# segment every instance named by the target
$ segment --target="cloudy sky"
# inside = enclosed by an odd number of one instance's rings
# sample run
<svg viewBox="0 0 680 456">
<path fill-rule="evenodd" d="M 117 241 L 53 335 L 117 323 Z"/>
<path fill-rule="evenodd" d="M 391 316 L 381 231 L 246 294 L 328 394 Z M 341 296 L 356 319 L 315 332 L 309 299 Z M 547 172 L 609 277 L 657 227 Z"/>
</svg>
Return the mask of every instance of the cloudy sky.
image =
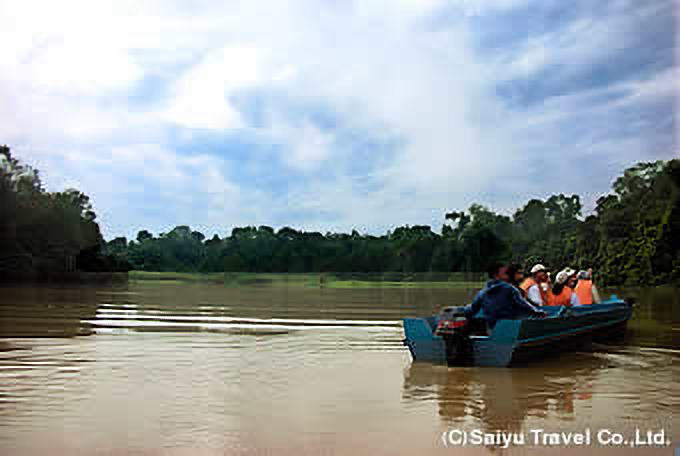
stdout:
<svg viewBox="0 0 680 456">
<path fill-rule="evenodd" d="M 257 225 L 326 231 L 358 230 L 376 235 L 403 224 L 429 224 L 438 231 L 448 211 L 465 209 L 474 201 L 508 214 L 530 198 L 543 198 L 556 193 L 578 193 L 588 209 L 625 168 L 637 162 L 678 157 L 675 117 L 679 76 L 675 48 L 677 1 L 509 0 L 210 0 L 182 1 L 11 0 L 0 2 L 0 142 L 10 146 L 18 158 L 38 168 L 49 191 L 75 187 L 91 196 L 105 237 L 134 236 L 142 228 L 157 234 L 184 223 L 207 234 L 228 235 L 234 226 Z"/>
</svg>

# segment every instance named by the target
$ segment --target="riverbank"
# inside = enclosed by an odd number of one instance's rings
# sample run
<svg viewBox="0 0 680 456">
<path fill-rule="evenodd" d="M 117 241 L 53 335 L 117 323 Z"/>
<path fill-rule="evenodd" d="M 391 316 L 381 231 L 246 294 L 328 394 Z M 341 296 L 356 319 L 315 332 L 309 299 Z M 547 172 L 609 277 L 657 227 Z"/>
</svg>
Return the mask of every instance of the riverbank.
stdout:
<svg viewBox="0 0 680 456">
<path fill-rule="evenodd" d="M 117 285 L 128 283 L 128 272 L 76 272 L 3 272 L 0 276 L 0 285 L 6 285 L 10 286 L 21 285 Z"/>
<path fill-rule="evenodd" d="M 393 273 L 381 274 L 359 273 L 304 273 L 300 274 L 290 273 L 191 273 L 167 272 L 129 271 L 129 280 L 141 283 L 167 284 L 192 282 L 215 283 L 223 284 L 228 287 L 254 286 L 263 287 L 339 288 L 470 288 L 481 287 L 484 283 L 483 274 L 452 273 L 448 274 L 436 273 L 423 273 L 409 274 Z"/>
</svg>

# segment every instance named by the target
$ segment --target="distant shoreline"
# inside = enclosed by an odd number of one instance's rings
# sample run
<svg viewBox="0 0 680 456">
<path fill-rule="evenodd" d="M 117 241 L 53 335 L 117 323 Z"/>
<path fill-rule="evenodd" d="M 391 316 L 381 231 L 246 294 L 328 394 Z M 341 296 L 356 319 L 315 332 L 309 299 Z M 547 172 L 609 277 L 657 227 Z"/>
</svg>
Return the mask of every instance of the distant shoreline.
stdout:
<svg viewBox="0 0 680 456">
<path fill-rule="evenodd" d="M 212 282 L 234 287 L 247 286 L 293 287 L 312 288 L 468 288 L 481 287 L 485 281 L 470 279 L 480 274 L 442 273 L 415 273 L 411 274 L 393 273 L 244 273 L 239 272 L 231 273 L 192 273 L 170 272 L 129 271 L 129 281 L 142 283 L 203 282 Z"/>
<path fill-rule="evenodd" d="M 128 272 L 79 272 L 44 272 L 40 273 L 34 272 L 21 273 L 15 272 L 3 272 L 0 276 L 0 284 L 5 285 L 30 285 L 34 284 L 38 285 L 51 284 L 99 284 L 103 285 L 112 284 L 124 284 L 128 282 Z"/>
<path fill-rule="evenodd" d="M 166 284 L 209 283 L 231 287 L 280 287 L 351 289 L 385 288 L 482 288 L 486 282 L 485 273 L 442 273 L 438 272 L 406 273 L 322 272 L 318 273 L 252 272 L 230 272 L 210 273 L 167 271 L 146 271 L 132 270 L 128 272 L 5 273 L 0 276 L 0 286 L 61 285 L 122 285 L 130 283 L 145 284 Z M 672 283 L 646 287 L 632 287 L 618 286 L 610 287 L 615 290 L 638 289 L 654 289 L 675 288 Z"/>
</svg>

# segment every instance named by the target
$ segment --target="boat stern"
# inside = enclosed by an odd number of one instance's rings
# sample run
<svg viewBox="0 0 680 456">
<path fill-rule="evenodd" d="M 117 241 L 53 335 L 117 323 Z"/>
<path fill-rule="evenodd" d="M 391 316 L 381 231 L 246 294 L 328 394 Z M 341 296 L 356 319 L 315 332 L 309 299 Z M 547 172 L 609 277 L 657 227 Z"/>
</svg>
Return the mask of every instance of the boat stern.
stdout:
<svg viewBox="0 0 680 456">
<path fill-rule="evenodd" d="M 510 365 L 513 359 L 513 355 L 516 347 L 517 339 L 521 326 L 521 320 L 499 320 L 491 332 L 490 336 L 471 336 L 471 340 L 474 352 L 475 365 L 486 367 L 506 367 Z"/>
<path fill-rule="evenodd" d="M 404 343 L 409 349 L 414 361 L 424 361 L 444 364 L 447 362 L 446 353 L 446 345 L 442 337 L 435 335 L 435 331 L 438 323 L 436 316 L 424 318 L 407 318 L 403 319 L 404 332 L 405 336 Z"/>
</svg>

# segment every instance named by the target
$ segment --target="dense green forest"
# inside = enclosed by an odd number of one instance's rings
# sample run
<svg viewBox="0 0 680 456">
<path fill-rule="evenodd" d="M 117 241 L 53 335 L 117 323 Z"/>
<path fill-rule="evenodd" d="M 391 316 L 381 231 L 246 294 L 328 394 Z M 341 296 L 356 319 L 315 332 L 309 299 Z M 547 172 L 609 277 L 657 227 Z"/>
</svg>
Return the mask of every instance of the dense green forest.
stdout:
<svg viewBox="0 0 680 456">
<path fill-rule="evenodd" d="M 37 172 L 18 163 L 5 147 L 0 149 L 0 198 L 3 207 L 0 216 L 0 270 L 43 271 L 96 271 L 130 269 L 151 271 L 206 272 L 401 272 L 475 272 L 485 270 L 492 261 L 511 260 L 527 266 L 540 261 L 555 269 L 570 266 L 575 268 L 594 267 L 600 281 L 609 285 L 654 285 L 680 282 L 680 160 L 641 163 L 628 169 L 614 182 L 612 191 L 598 200 L 594 213 L 583 218 L 580 196 L 553 195 L 545 200 L 531 200 L 509 217 L 477 204 L 464 211 L 444 214 L 441 234 L 432 231 L 430 226 L 402 226 L 379 236 L 360 234 L 305 232 L 286 227 L 277 230 L 267 226 L 234 228 L 226 239 L 215 235 L 211 239 L 185 225 L 156 236 L 145 230 L 139 232 L 134 240 L 118 237 L 107 243 L 102 238 L 88 197 L 77 190 L 49 193 L 43 190 Z"/>
<path fill-rule="evenodd" d="M 472 205 L 467 212 L 447 213 L 440 234 L 433 232 L 430 226 L 403 226 L 380 236 L 363 235 L 355 231 L 349 234 L 306 232 L 286 227 L 276 230 L 267 226 L 234 228 L 230 236 L 222 239 L 216 235 L 210 239 L 186 226 L 179 226 L 156 237 L 147 231 L 139 232 L 136 239 L 117 238 L 106 244 L 107 253 L 138 270 L 196 272 L 433 272 L 482 272 L 495 260 L 512 260 L 528 266 L 540 261 L 555 269 L 569 265 L 576 268 L 592 267 L 597 270 L 599 281 L 611 285 L 654 285 L 680 282 L 680 160 L 639 164 L 629 169 L 614 183 L 613 192 L 599 199 L 594 214 L 583 218 L 579 196 L 556 195 L 544 200 L 531 200 L 510 217 L 498 214 L 478 204 Z"/>
<path fill-rule="evenodd" d="M 56 273 L 82 271 L 111 271 L 128 269 L 125 263 L 118 263 L 116 258 L 102 255 L 105 244 L 88 196 L 75 189 L 68 189 L 62 192 L 48 192 L 43 188 L 38 171 L 19 163 L 7 146 L 0 146 L 0 271 L 3 279 L 11 279 L 28 274 Z"/>
</svg>

